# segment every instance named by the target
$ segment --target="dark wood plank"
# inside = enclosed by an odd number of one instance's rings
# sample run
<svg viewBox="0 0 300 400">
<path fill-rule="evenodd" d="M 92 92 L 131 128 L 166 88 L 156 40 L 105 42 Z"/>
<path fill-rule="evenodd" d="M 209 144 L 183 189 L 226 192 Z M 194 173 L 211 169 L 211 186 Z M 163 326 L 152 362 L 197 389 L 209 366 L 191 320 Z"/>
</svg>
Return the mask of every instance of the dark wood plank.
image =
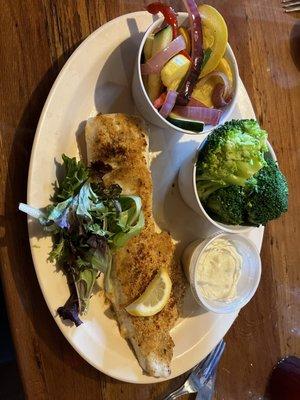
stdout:
<svg viewBox="0 0 300 400">
<path fill-rule="evenodd" d="M 26 183 L 30 151 L 38 119 L 45 100 L 55 78 L 68 57 L 81 41 L 100 25 L 121 14 L 142 9 L 150 1 L 84 0 L 38 0 L 16 1 L 6 0 L 1 3 L 0 65 L 1 69 L 0 92 L 0 175 L 3 181 L 0 202 L 1 226 L 1 273 L 19 365 L 26 394 L 29 399 L 158 399 L 184 380 L 184 376 L 162 384 L 137 386 L 116 381 L 100 373 L 83 361 L 60 334 L 46 306 L 36 280 L 27 239 L 26 221 L 17 211 L 17 203 L 26 199 Z M 263 396 L 271 368 L 278 359 L 287 354 L 300 354 L 299 340 L 297 336 L 299 329 L 299 273 L 300 253 L 297 247 L 300 237 L 299 229 L 300 225 L 299 206 L 300 190 L 298 184 L 300 119 L 299 114 L 300 87 L 299 82 L 299 58 L 296 53 L 300 35 L 299 20 L 282 12 L 279 1 L 271 0 L 234 0 L 227 2 L 216 0 L 209 3 L 218 7 L 226 19 L 229 27 L 231 44 L 238 60 L 241 76 L 253 102 L 257 115 L 264 127 L 268 130 L 282 169 L 288 177 L 291 191 L 289 212 L 286 216 L 268 225 L 262 251 L 263 269 L 262 281 L 255 297 L 241 313 L 230 332 L 226 335 L 227 347 L 220 365 L 215 398 L 219 400 L 257 399 Z M 176 9 L 182 9 L 181 1 L 175 1 Z"/>
</svg>

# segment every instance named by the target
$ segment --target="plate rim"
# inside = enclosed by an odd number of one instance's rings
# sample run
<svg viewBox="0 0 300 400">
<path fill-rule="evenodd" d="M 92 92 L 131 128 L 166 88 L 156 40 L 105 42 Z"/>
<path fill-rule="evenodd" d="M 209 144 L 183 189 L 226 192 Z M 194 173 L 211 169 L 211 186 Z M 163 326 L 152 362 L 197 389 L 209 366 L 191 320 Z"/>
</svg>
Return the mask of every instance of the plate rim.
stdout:
<svg viewBox="0 0 300 400">
<path fill-rule="evenodd" d="M 35 132 L 34 138 L 31 150 L 27 181 L 27 201 L 29 196 L 29 188 L 32 175 L 33 161 L 39 136 L 40 136 L 41 126 L 45 117 L 46 112 L 57 86 L 59 82 L 72 60 L 80 51 L 90 41 L 102 30 L 106 27 L 114 23 L 118 20 L 126 17 L 133 16 L 139 14 L 146 14 L 146 11 L 138 11 L 134 12 L 121 15 L 105 23 L 99 27 L 87 36 L 72 53 L 68 58 L 55 79 L 48 94 L 40 115 L 37 126 Z"/>
</svg>

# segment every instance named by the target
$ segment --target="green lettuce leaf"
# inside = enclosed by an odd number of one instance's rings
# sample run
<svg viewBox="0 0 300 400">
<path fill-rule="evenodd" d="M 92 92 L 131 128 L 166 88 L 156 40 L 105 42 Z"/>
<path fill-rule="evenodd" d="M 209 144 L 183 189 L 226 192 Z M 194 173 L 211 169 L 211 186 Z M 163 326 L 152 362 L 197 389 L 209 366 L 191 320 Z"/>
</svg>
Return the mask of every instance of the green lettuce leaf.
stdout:
<svg viewBox="0 0 300 400">
<path fill-rule="evenodd" d="M 91 222 L 93 221 L 92 215 L 90 214 L 90 210 L 92 210 L 96 206 L 98 199 L 96 195 L 93 191 L 91 187 L 90 183 L 85 183 L 81 188 L 78 197 L 78 205 L 76 211 L 77 216 L 79 216 L 85 219 L 86 221 Z"/>
<path fill-rule="evenodd" d="M 86 313 L 88 309 L 90 299 L 92 292 L 98 273 L 97 271 L 91 268 L 87 268 L 80 271 L 75 280 L 75 284 L 78 298 L 79 300 L 79 312 L 82 313 Z"/>
<path fill-rule="evenodd" d="M 123 247 L 127 242 L 129 240 L 133 237 L 138 235 L 142 230 L 144 226 L 145 221 L 144 220 L 144 216 L 143 212 L 140 212 L 138 219 L 138 220 L 135 225 L 131 226 L 127 226 L 125 231 L 117 233 L 117 234 L 113 236 L 112 242 L 114 247 L 117 248 Z"/>
<path fill-rule="evenodd" d="M 111 239 L 112 241 L 113 247 L 118 248 L 124 246 L 128 240 L 140 233 L 144 226 L 144 216 L 142 210 L 142 203 L 140 197 L 136 196 L 121 196 L 119 200 L 122 210 L 115 222 L 119 230 Z"/>
<path fill-rule="evenodd" d="M 63 237 L 61 237 L 59 241 L 56 244 L 54 241 L 53 247 L 50 253 L 49 254 L 48 260 L 51 262 L 55 262 L 53 261 L 59 262 L 64 258 L 65 254 L 65 242 Z"/>
<path fill-rule="evenodd" d="M 54 203 L 62 202 L 73 196 L 77 194 L 84 182 L 88 179 L 89 175 L 89 171 L 81 161 L 77 161 L 75 157 L 69 158 L 64 154 L 62 155 L 64 170 L 65 168 L 65 175 L 63 179 L 55 185 L 55 192 L 53 198 Z"/>
</svg>

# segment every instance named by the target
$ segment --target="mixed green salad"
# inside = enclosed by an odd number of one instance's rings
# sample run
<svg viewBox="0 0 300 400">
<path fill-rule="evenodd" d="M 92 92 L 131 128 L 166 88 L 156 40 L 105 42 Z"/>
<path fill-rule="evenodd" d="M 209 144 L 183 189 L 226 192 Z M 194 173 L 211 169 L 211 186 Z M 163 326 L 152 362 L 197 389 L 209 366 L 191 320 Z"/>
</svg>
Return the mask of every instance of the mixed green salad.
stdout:
<svg viewBox="0 0 300 400">
<path fill-rule="evenodd" d="M 196 179 L 198 195 L 208 214 L 214 219 L 225 224 L 253 226 L 265 225 L 269 221 L 277 218 L 288 209 L 288 187 L 286 179 L 280 170 L 277 164 L 271 157 L 268 151 L 267 140 L 268 133 L 260 127 L 257 121 L 250 119 L 243 120 L 232 120 L 217 128 L 208 137 L 202 149 L 200 150 L 196 167 Z"/>
<path fill-rule="evenodd" d="M 147 7 L 147 11 L 153 14 L 163 13 L 164 20 L 161 26 L 148 36 L 143 49 L 143 55 L 141 69 L 145 89 L 151 102 L 161 115 L 174 125 L 181 128 L 197 132 L 201 132 L 206 124 L 217 125 L 221 117 L 223 108 L 231 102 L 232 98 L 233 77 L 232 68 L 224 56 L 228 39 L 228 33 L 227 26 L 222 16 L 214 7 L 204 4 L 197 6 L 194 0 L 182 0 L 189 16 L 189 23 L 179 26 L 177 15 L 173 8 L 160 2 L 151 3 Z"/>
<path fill-rule="evenodd" d="M 62 155 L 65 176 L 60 182 L 55 183 L 53 196 L 50 205 L 43 209 L 37 209 L 21 203 L 18 208 L 31 216 L 38 219 L 45 232 L 51 234 L 53 239 L 53 248 L 49 255 L 49 261 L 56 262 L 66 275 L 70 289 L 70 297 L 66 303 L 57 310 L 61 318 L 71 320 L 77 326 L 82 323 L 79 316 L 87 312 L 90 299 L 96 280 L 100 273 L 105 273 L 105 291 L 111 291 L 109 276 L 113 252 L 124 245 L 130 238 L 140 233 L 144 225 L 144 219 L 141 200 L 139 196 L 126 196 L 121 194 L 122 189 L 119 185 L 113 184 L 107 187 L 103 183 L 103 176 L 111 170 L 111 166 L 100 161 L 92 163 L 89 169 L 81 161 Z"/>
</svg>

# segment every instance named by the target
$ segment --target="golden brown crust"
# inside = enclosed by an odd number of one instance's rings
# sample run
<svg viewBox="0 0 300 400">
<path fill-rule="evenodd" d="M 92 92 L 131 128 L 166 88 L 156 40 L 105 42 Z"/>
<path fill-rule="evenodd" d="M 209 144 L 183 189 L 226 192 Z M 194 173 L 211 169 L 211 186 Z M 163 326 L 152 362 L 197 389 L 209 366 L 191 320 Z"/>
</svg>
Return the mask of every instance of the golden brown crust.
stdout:
<svg viewBox="0 0 300 400">
<path fill-rule="evenodd" d="M 114 287 L 114 293 L 111 298 L 120 326 L 121 332 L 132 344 L 142 367 L 150 374 L 156 376 L 166 376 L 171 372 L 169 367 L 172 357 L 174 344 L 169 332 L 179 316 L 179 304 L 184 291 L 184 280 L 180 266 L 174 257 L 174 246 L 170 236 L 167 232 L 156 233 L 155 224 L 152 214 L 152 181 L 147 161 L 148 151 L 148 145 L 144 122 L 140 118 L 120 114 L 102 115 L 88 121 L 86 131 L 86 137 L 89 162 L 100 160 L 111 165 L 114 169 L 104 176 L 105 184 L 119 183 L 124 193 L 137 195 L 141 196 L 145 218 L 145 227 L 139 235 L 133 238 L 115 254 L 111 277 Z M 168 270 L 173 286 L 171 296 L 165 308 L 159 313 L 151 317 L 134 317 L 125 312 L 125 307 L 142 294 L 159 269 L 164 266 Z"/>
<path fill-rule="evenodd" d="M 119 183 L 123 190 L 123 194 L 136 194 L 142 198 L 145 219 L 152 219 L 152 182 L 148 167 L 148 140 L 144 121 L 138 117 L 121 114 L 110 114 L 106 115 L 100 115 L 87 121 L 86 130 L 86 138 L 89 162 L 100 160 L 113 166 L 113 171 L 104 176 L 104 180 L 106 184 L 115 183 Z"/>
</svg>

